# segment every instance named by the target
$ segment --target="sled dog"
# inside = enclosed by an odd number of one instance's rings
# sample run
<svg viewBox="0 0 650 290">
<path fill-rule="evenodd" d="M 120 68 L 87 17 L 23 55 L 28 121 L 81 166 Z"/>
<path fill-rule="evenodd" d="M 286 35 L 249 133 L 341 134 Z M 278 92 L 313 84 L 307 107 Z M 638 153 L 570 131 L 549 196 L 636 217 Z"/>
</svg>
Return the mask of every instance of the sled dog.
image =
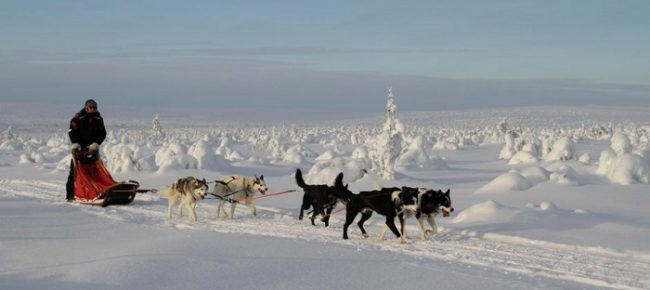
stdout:
<svg viewBox="0 0 650 290">
<path fill-rule="evenodd" d="M 315 219 L 317 215 L 321 215 L 321 221 L 324 222 L 326 227 L 329 225 L 329 221 L 330 215 L 335 207 L 337 202 L 334 186 L 330 186 L 322 184 L 316 185 L 312 185 L 306 184 L 302 176 L 301 170 L 297 168 L 295 176 L 297 185 L 303 189 L 304 193 L 298 219 L 302 221 L 304 210 L 309 210 L 309 208 L 313 208 L 311 219 L 311 224 L 315 226 Z"/>
<path fill-rule="evenodd" d="M 160 195 L 168 197 L 168 204 L 167 219 L 172 220 L 172 210 L 177 200 L 180 200 L 179 209 L 179 217 L 182 217 L 182 208 L 185 207 L 189 212 L 189 222 L 197 222 L 197 217 L 195 209 L 198 201 L 204 199 L 208 190 L 208 186 L 205 179 L 200 180 L 194 177 L 186 177 L 177 180 L 169 187 L 162 188 L 159 192 Z"/>
<path fill-rule="evenodd" d="M 396 227 L 394 221 L 395 217 L 399 218 L 402 230 L 404 229 L 404 213 L 407 209 L 412 210 L 416 204 L 417 189 L 408 187 L 396 188 L 398 187 L 377 189 L 370 191 L 362 191 L 357 194 L 353 194 L 342 182 L 343 175 L 339 174 L 335 181 L 335 186 L 338 197 L 346 206 L 346 220 L 343 229 L 343 239 L 348 239 L 348 227 L 354 220 L 359 213 L 363 214 L 360 220 L 357 224 L 366 239 L 368 235 L 363 225 L 371 216 L 374 211 L 386 217 L 386 226 L 394 233 L 397 238 L 400 238 L 402 243 L 406 242 L 405 238 Z M 386 230 L 380 235 L 379 240 L 383 239 Z"/>
<path fill-rule="evenodd" d="M 220 199 L 217 211 L 217 217 L 226 217 L 233 218 L 237 203 L 244 201 L 247 207 L 251 209 L 253 216 L 256 216 L 256 207 L 252 204 L 252 199 L 257 192 L 258 192 L 264 195 L 268 189 L 262 174 L 260 177 L 254 176 L 232 175 L 234 176 L 226 176 L 219 179 L 214 188 L 213 195 Z M 230 215 L 226 213 L 224 208 L 226 202 L 231 202 Z"/>
<path fill-rule="evenodd" d="M 434 218 L 438 213 L 442 213 L 443 217 L 447 217 L 454 211 L 450 197 L 450 188 L 445 192 L 438 190 L 421 190 L 417 197 L 417 211 L 415 215 L 418 223 L 418 227 L 421 240 L 426 240 L 427 237 L 437 233 L 438 229 Z M 423 222 L 426 219 L 431 228 L 431 229 L 424 230 Z"/>
</svg>

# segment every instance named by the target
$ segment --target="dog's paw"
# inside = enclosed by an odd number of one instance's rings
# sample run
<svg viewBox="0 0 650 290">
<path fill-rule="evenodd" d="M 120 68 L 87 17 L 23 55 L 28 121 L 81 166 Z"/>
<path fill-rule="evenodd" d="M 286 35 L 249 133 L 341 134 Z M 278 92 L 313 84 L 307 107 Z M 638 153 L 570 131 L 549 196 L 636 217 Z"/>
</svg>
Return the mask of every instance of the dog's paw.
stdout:
<svg viewBox="0 0 650 290">
<path fill-rule="evenodd" d="M 436 234 L 437 232 L 438 231 L 430 230 L 426 230 L 425 233 L 426 236 L 431 236 Z"/>
<path fill-rule="evenodd" d="M 364 239 L 365 238 L 366 239 L 370 237 L 367 233 L 363 233 L 362 235 Z"/>
</svg>

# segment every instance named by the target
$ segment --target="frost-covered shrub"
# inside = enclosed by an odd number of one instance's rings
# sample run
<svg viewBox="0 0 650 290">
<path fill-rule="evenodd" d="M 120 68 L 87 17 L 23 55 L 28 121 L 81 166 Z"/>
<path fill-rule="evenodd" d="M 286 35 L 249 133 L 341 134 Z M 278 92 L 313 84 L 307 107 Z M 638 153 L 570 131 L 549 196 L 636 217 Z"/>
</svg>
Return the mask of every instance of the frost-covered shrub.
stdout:
<svg viewBox="0 0 650 290">
<path fill-rule="evenodd" d="M 566 185 L 572 185 L 576 186 L 580 184 L 577 179 L 577 174 L 572 167 L 565 165 L 561 166 L 550 174 L 549 179 L 550 180 L 556 183 Z"/>
<path fill-rule="evenodd" d="M 367 160 L 368 158 L 368 153 L 365 147 L 361 146 L 360 147 L 356 147 L 353 151 L 350 158 L 362 160 Z"/>
<path fill-rule="evenodd" d="M 309 171 L 306 181 L 311 184 L 333 184 L 335 178 L 340 172 L 344 172 L 344 183 L 350 183 L 362 178 L 367 172 L 368 164 L 365 163 L 359 160 L 348 158 L 338 157 L 333 159 L 321 161 L 314 164 Z"/>
<path fill-rule="evenodd" d="M 181 144 L 173 142 L 162 146 L 155 154 L 155 162 L 158 167 L 158 172 L 163 172 L 172 170 L 193 169 L 198 169 L 198 162 L 196 158 L 185 153 L 183 146 Z"/>
<path fill-rule="evenodd" d="M 457 144 L 453 143 L 446 139 L 444 140 L 438 140 L 432 147 L 432 149 L 437 150 L 458 150 L 459 148 Z"/>
<path fill-rule="evenodd" d="M 20 151 L 25 149 L 25 145 L 22 140 L 19 139 L 21 138 L 15 138 L 4 141 L 0 145 L 0 150 L 5 150 Z"/>
<path fill-rule="evenodd" d="M 503 135 L 504 142 L 505 142 L 499 154 L 499 159 L 504 159 L 508 160 L 512 158 L 517 151 L 516 152 L 515 145 L 515 141 L 516 135 L 511 132 L 510 132 Z"/>
<path fill-rule="evenodd" d="M 316 156 L 315 161 L 323 161 L 330 160 L 338 156 L 337 155 L 333 150 L 326 150 L 317 157 Z"/>
<path fill-rule="evenodd" d="M 527 151 L 521 151 L 514 154 L 507 164 L 512 165 L 531 163 L 535 163 L 539 161 L 537 157 L 533 156 L 534 155 Z"/>
<path fill-rule="evenodd" d="M 602 174 L 604 175 L 608 174 L 609 171 L 611 167 L 611 165 L 616 158 L 616 154 L 614 150 L 610 149 L 606 149 L 601 152 L 599 159 L 599 166 L 597 172 L 598 174 Z"/>
<path fill-rule="evenodd" d="M 72 155 L 70 154 L 68 154 L 60 160 L 57 164 L 55 168 L 59 171 L 69 171 L 70 169 L 70 164 L 72 159 Z"/>
<path fill-rule="evenodd" d="M 632 147 L 630 140 L 627 136 L 621 133 L 618 132 L 613 135 L 611 139 L 610 138 L 611 143 L 610 148 L 615 152 L 617 156 L 619 156 L 623 154 L 628 153 L 631 151 Z"/>
<path fill-rule="evenodd" d="M 111 172 L 136 171 L 145 171 L 152 170 L 156 167 L 153 155 L 148 156 L 144 156 L 142 148 L 134 144 L 118 144 L 116 145 L 111 145 L 104 148 L 103 152 L 107 161 L 106 164 L 108 168 Z"/>
<path fill-rule="evenodd" d="M 232 161 L 236 161 L 243 160 L 244 158 L 239 152 L 231 148 L 232 139 L 228 138 L 224 138 L 221 142 L 217 149 L 215 150 L 215 154 L 220 155 L 227 160 Z"/>
<path fill-rule="evenodd" d="M 189 155 L 195 158 L 197 162 L 197 169 L 215 169 L 217 166 L 216 160 L 216 156 L 213 151 L 210 145 L 204 140 L 199 140 L 189 147 L 188 151 L 188 155 Z"/>
<path fill-rule="evenodd" d="M 292 163 L 299 165 L 308 163 L 308 160 L 312 158 L 316 155 L 312 150 L 301 144 L 297 144 L 289 148 L 283 157 L 282 161 Z"/>
<path fill-rule="evenodd" d="M 46 160 L 44 156 L 40 153 L 34 152 L 30 152 L 28 153 L 24 153 L 20 155 L 19 159 L 19 163 L 22 164 L 37 163 L 41 163 L 46 162 Z"/>
<path fill-rule="evenodd" d="M 574 159 L 576 155 L 573 141 L 567 137 L 563 137 L 554 142 L 552 149 L 546 156 L 546 160 L 569 160 Z"/>
<path fill-rule="evenodd" d="M 607 173 L 608 178 L 613 182 L 623 185 L 627 185 L 637 183 L 650 184 L 650 165 L 649 161 L 638 155 L 630 153 L 624 153 L 613 160 Z"/>
</svg>

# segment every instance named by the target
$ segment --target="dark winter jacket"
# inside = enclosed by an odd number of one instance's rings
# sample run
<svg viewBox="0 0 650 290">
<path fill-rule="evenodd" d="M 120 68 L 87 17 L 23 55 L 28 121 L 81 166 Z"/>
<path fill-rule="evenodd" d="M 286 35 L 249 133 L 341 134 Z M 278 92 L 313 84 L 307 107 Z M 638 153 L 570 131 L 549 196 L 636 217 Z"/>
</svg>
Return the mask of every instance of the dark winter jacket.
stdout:
<svg viewBox="0 0 650 290">
<path fill-rule="evenodd" d="M 103 142 L 106 136 L 106 132 L 103 120 L 99 112 L 88 113 L 83 109 L 75 115 L 70 122 L 69 136 L 72 143 L 78 143 L 83 149 L 93 143 L 97 143 L 99 145 Z"/>
</svg>

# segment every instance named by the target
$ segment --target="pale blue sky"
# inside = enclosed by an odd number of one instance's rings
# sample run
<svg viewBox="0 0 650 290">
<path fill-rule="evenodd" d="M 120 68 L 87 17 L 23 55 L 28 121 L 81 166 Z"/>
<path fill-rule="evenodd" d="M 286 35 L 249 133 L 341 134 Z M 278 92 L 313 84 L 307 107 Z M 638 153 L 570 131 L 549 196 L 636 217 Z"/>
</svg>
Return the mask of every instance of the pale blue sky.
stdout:
<svg viewBox="0 0 650 290">
<path fill-rule="evenodd" d="M 650 1 L 571 1 L 228 1 L 56 1 L 0 0 L 0 101 L 7 102 L 48 100 L 76 104 L 91 96 L 111 105 L 163 105 L 184 103 L 189 106 L 255 107 L 325 109 L 360 111 L 383 110 L 386 86 L 394 86 L 401 110 L 424 110 L 531 105 L 650 105 Z"/>
</svg>

